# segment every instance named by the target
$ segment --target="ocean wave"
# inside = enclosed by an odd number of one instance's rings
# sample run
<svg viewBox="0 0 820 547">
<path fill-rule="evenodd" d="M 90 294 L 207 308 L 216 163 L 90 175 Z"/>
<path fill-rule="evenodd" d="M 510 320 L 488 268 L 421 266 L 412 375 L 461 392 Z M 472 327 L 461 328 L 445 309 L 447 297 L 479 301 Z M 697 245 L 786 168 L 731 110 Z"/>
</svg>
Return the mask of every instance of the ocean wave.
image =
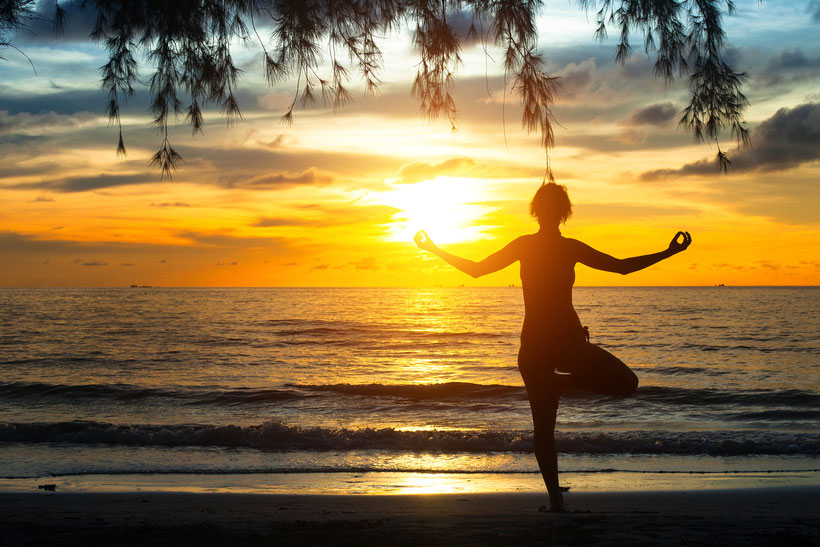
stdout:
<svg viewBox="0 0 820 547">
<path fill-rule="evenodd" d="M 310 391 L 335 393 L 368 397 L 396 397 L 415 400 L 436 399 L 472 399 L 479 400 L 512 398 L 526 401 L 526 389 L 522 386 L 480 384 L 461 382 L 448 382 L 446 383 L 422 384 L 340 384 L 312 385 L 286 384 L 287 387 Z"/>
<path fill-rule="evenodd" d="M 782 406 L 788 406 L 800 408 L 813 409 L 820 407 L 820 393 L 797 389 L 771 390 L 736 390 L 705 388 L 698 389 L 660 386 L 645 386 L 639 388 L 635 396 L 642 400 L 671 405 L 679 404 L 715 407 L 720 407 L 725 405 L 765 407 Z"/>
<path fill-rule="evenodd" d="M 15 382 L 0 385 L 0 400 L 42 400 L 59 402 L 63 401 L 74 402 L 81 401 L 85 403 L 94 400 L 124 402 L 137 402 L 152 399 L 171 399 L 188 404 L 210 404 L 228 406 L 277 402 L 310 397 L 310 394 L 298 393 L 291 390 L 265 389 L 235 389 L 231 390 L 180 388 L 176 389 L 166 388 L 154 388 L 124 384 L 83 384 L 79 385 Z"/>
<path fill-rule="evenodd" d="M 96 401 L 137 402 L 153 399 L 171 399 L 181 404 L 226 406 L 267 405 L 327 395 L 332 396 L 370 398 L 387 398 L 416 404 L 420 402 L 476 402 L 492 404 L 522 403 L 528 399 L 524 386 L 454 382 L 422 384 L 302 384 L 288 383 L 276 388 L 254 388 L 218 389 L 211 387 L 188 387 L 178 386 L 163 388 L 124 384 L 87 384 L 75 385 L 34 382 L 0 383 L 0 400 L 83 403 Z M 673 407 L 682 405 L 709 408 L 749 408 L 748 412 L 766 413 L 771 411 L 790 412 L 796 417 L 803 419 L 802 412 L 820 408 L 820 393 L 797 389 L 775 390 L 736 390 L 705 388 L 687 388 L 649 385 L 640 387 L 630 399 L 636 403 L 648 402 Z M 562 395 L 563 400 L 606 400 L 608 396 L 570 390 Z"/>
<path fill-rule="evenodd" d="M 275 451 L 311 450 L 316 451 L 389 450 L 419 452 L 532 452 L 532 434 L 527 431 L 398 430 L 391 428 L 366 428 L 362 429 L 305 427 L 273 421 L 251 426 L 187 424 L 171 425 L 136 424 L 114 424 L 90 421 L 74 421 L 50 423 L 0 423 L 0 442 L 95 444 L 135 446 L 248 448 Z M 820 455 L 820 434 L 784 433 L 765 431 L 672 432 L 666 431 L 632 431 L 628 432 L 556 432 L 557 450 L 562 453 L 593 454 L 634 454 L 769 455 Z"/>
</svg>

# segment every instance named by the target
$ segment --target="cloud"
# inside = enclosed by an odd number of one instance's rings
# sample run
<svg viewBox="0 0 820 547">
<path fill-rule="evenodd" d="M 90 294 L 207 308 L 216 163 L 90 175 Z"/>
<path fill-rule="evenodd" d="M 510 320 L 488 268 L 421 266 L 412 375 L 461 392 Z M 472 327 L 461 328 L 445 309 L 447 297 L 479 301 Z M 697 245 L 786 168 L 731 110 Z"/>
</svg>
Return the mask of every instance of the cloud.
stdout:
<svg viewBox="0 0 820 547">
<path fill-rule="evenodd" d="M 328 184 L 333 182 L 334 178 L 333 174 L 328 172 L 319 170 L 314 166 L 299 172 L 278 172 L 259 175 L 251 178 L 234 182 L 231 186 L 250 188 L 266 188 L 295 185 L 316 184 Z"/>
<path fill-rule="evenodd" d="M 56 201 L 52 198 L 47 196 L 40 196 L 31 200 L 29 201 L 34 202 L 41 202 L 45 203 L 48 202 L 52 202 Z"/>
<path fill-rule="evenodd" d="M 812 21 L 816 23 L 820 23 L 820 0 L 812 0 L 809 4 L 807 8 L 812 17 Z"/>
<path fill-rule="evenodd" d="M 163 264 L 168 262 L 167 261 L 164 257 L 163 259 L 161 259 L 160 258 L 159 263 Z"/>
<path fill-rule="evenodd" d="M 192 206 L 188 203 L 182 202 L 163 202 L 161 203 L 151 203 L 151 207 L 183 207 L 188 208 Z"/>
<path fill-rule="evenodd" d="M 400 182 L 407 183 L 413 183 L 422 181 L 432 179 L 439 175 L 450 174 L 461 174 L 464 169 L 476 165 L 472 159 L 464 157 L 459 158 L 453 158 L 437 163 L 430 163 L 419 161 L 403 165 L 400 169 L 399 174 Z"/>
<path fill-rule="evenodd" d="M 289 144 L 293 143 L 294 141 L 293 137 L 283 134 L 281 134 L 271 141 L 257 141 L 257 144 L 264 146 L 271 149 L 277 149 L 282 148 Z"/>
<path fill-rule="evenodd" d="M 251 226 L 258 227 L 268 227 L 291 226 L 298 226 L 311 224 L 311 222 L 303 219 L 275 217 L 261 217 Z"/>
<path fill-rule="evenodd" d="M 133 267 L 136 265 L 133 263 L 123 263 L 119 265 L 122 267 Z"/>
<path fill-rule="evenodd" d="M 6 188 L 23 190 L 30 189 L 45 189 L 62 193 L 74 193 L 119 186 L 121 186 L 159 182 L 159 174 L 134 174 L 120 175 L 103 173 L 95 176 L 80 176 L 35 182 L 17 183 L 6 186 Z"/>
<path fill-rule="evenodd" d="M 285 239 L 273 237 L 248 237 L 235 235 L 228 231 L 201 232 L 191 231 L 183 231 L 176 233 L 178 237 L 186 239 L 203 246 L 227 248 L 258 248 L 262 247 L 267 248 L 279 248 L 285 246 Z"/>
<path fill-rule="evenodd" d="M 565 66 L 554 75 L 559 77 L 558 81 L 560 88 L 560 97 L 559 101 L 573 99 L 579 94 L 586 89 L 592 81 L 596 66 L 595 59 L 588 59 L 579 63 L 570 63 Z"/>
<path fill-rule="evenodd" d="M 820 159 L 820 103 L 805 103 L 792 108 L 781 108 L 771 117 L 763 121 L 755 130 L 753 136 L 753 146 L 749 149 L 736 150 L 731 156 L 733 172 L 761 171 L 766 172 L 787 170 Z M 643 181 L 652 181 L 672 176 L 682 176 L 714 174 L 717 169 L 712 159 L 704 159 L 697 162 L 687 164 L 677 169 L 663 169 L 644 172 L 638 178 Z"/>
<path fill-rule="evenodd" d="M 759 85 L 770 86 L 817 78 L 820 67 L 820 57 L 809 58 L 801 48 L 794 49 L 786 49 L 778 55 L 770 58 L 766 66 L 757 71 L 755 80 Z"/>
<path fill-rule="evenodd" d="M 55 35 L 54 28 L 55 4 L 51 2 L 40 2 L 37 8 L 36 14 L 26 26 L 25 31 L 18 32 L 15 41 L 40 45 L 44 43 L 55 42 L 63 43 L 69 41 L 89 42 L 89 36 L 93 29 L 96 21 L 95 10 L 84 7 L 84 0 L 64 0 L 59 2 L 60 7 L 67 12 L 63 27 L 63 34 L 59 36 Z"/>
<path fill-rule="evenodd" d="M 71 114 L 59 114 L 53 111 L 45 111 L 38 114 L 33 114 L 29 112 L 22 112 L 15 114 L 10 114 L 8 110 L 0 110 L 0 135 L 4 135 L 24 133 L 41 133 L 47 129 L 54 128 L 75 129 L 79 127 L 94 124 L 100 117 L 90 112 L 84 111 Z"/>
<path fill-rule="evenodd" d="M 674 104 L 669 102 L 651 105 L 634 111 L 623 123 L 630 126 L 645 125 L 649 125 L 664 126 L 677 117 L 678 111 Z"/>
<path fill-rule="evenodd" d="M 108 264 L 107 262 L 94 260 L 93 261 L 89 261 L 83 262 L 80 264 L 83 266 L 94 267 L 107 266 Z"/>
<path fill-rule="evenodd" d="M 375 270 L 379 269 L 376 258 L 374 257 L 368 257 L 362 259 L 358 261 L 350 262 L 349 264 L 354 266 L 358 270 Z"/>
<path fill-rule="evenodd" d="M 326 270 L 328 269 L 330 265 L 328 264 L 322 264 L 311 267 L 314 270 Z"/>
</svg>

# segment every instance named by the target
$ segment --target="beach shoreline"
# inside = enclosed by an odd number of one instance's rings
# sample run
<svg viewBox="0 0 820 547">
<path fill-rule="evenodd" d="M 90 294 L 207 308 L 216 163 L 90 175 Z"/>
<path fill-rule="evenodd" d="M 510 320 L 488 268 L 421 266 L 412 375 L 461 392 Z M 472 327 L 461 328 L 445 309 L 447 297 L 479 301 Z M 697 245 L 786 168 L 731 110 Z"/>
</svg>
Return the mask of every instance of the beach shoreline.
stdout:
<svg viewBox="0 0 820 547">
<path fill-rule="evenodd" d="M 52 492 L 0 492 L 0 545 L 128 544 L 198 545 L 274 543 L 278 545 L 330 544 L 337 545 L 460 545 L 543 544 L 568 545 L 706 545 L 817 545 L 820 522 L 815 500 L 820 499 L 820 486 L 793 486 L 717 490 L 617 492 L 580 492 L 567 495 L 567 514 L 550 514 L 537 511 L 548 499 L 542 493 L 452 494 L 359 496 L 343 495 L 283 495 L 147 492 L 89 493 Z"/>
<path fill-rule="evenodd" d="M 0 494 L 37 492 L 39 485 L 53 484 L 58 494 L 154 492 L 158 493 L 281 495 L 389 496 L 394 495 L 451 494 L 502 494 L 507 493 L 538 494 L 544 491 L 543 480 L 538 472 L 447 472 L 339 471 L 266 473 L 132 473 L 53 475 L 25 478 L 0 478 Z M 814 458 L 806 458 L 798 467 L 776 471 L 763 469 L 727 471 L 616 471 L 612 470 L 561 472 L 561 484 L 570 488 L 572 493 L 641 492 L 648 491 L 699 491 L 799 487 L 820 487 L 820 462 Z"/>
</svg>

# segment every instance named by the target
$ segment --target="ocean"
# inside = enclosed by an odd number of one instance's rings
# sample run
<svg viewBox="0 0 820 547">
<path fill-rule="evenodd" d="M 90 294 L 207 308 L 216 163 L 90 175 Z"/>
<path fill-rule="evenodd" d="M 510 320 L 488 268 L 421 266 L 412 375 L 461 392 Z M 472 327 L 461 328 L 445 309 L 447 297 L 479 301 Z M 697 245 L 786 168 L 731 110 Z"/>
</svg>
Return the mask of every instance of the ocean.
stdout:
<svg viewBox="0 0 820 547">
<path fill-rule="evenodd" d="M 520 288 L 200 288 L 0 289 L 0 490 L 29 489 L 50 482 L 65 490 L 134 488 L 209 491 L 356 493 L 527 490 L 544 489 L 531 448 L 531 423 L 527 398 L 515 363 L 524 306 Z M 718 487 L 743 478 L 745 485 L 777 482 L 820 484 L 820 287 L 583 288 L 574 289 L 575 306 L 593 341 L 618 356 L 636 372 L 641 383 L 634 397 L 621 398 L 570 392 L 561 398 L 556 434 L 562 482 L 576 489 L 668 487 L 684 476 Z"/>
</svg>

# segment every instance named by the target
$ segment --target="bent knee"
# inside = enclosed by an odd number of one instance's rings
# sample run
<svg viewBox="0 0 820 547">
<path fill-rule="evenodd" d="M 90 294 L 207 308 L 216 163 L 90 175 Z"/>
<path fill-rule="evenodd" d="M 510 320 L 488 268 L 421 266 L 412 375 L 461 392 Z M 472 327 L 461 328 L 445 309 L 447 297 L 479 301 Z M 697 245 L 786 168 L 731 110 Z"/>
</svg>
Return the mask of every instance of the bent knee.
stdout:
<svg viewBox="0 0 820 547">
<path fill-rule="evenodd" d="M 625 376 L 619 387 L 618 395 L 626 396 L 634 394 L 636 392 L 639 382 L 637 375 L 633 371 L 629 370 L 629 374 Z"/>
</svg>

